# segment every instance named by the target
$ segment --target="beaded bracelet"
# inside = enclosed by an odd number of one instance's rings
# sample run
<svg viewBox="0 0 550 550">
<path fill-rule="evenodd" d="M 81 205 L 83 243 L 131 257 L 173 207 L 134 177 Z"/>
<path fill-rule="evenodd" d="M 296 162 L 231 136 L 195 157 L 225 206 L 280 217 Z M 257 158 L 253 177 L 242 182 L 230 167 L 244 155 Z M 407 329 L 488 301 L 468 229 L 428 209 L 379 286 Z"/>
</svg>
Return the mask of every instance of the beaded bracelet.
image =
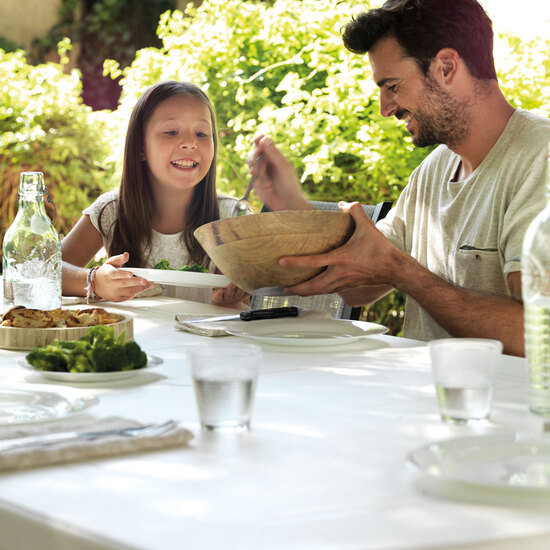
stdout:
<svg viewBox="0 0 550 550">
<path fill-rule="evenodd" d="M 92 268 L 88 271 L 86 285 L 86 292 L 87 290 L 86 299 L 86 303 L 90 305 L 90 301 L 97 301 L 101 300 L 101 297 L 95 293 L 95 273 L 98 268 L 97 266 Z"/>
</svg>

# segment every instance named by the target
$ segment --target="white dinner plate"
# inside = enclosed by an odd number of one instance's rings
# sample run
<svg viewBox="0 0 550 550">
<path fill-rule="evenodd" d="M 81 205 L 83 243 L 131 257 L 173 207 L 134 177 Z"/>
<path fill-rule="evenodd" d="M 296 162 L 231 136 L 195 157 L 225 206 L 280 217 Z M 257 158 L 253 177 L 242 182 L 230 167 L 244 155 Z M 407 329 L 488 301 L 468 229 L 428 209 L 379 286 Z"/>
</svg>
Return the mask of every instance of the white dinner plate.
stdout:
<svg viewBox="0 0 550 550">
<path fill-rule="evenodd" d="M 357 341 L 370 335 L 386 333 L 388 328 L 378 324 L 360 321 L 327 319 L 295 318 L 280 318 L 236 323 L 226 327 L 226 333 L 247 338 L 272 345 L 316 347 L 342 345 Z"/>
<path fill-rule="evenodd" d="M 210 288 L 219 287 L 226 287 L 230 282 L 228 278 L 220 274 L 204 273 L 187 271 L 169 270 L 156 269 L 134 268 L 123 268 L 123 269 L 152 282 L 169 285 L 191 287 L 206 287 Z"/>
<path fill-rule="evenodd" d="M 48 379 L 60 382 L 87 383 L 104 382 L 119 380 L 129 378 L 135 376 L 139 373 L 151 369 L 163 361 L 158 358 L 148 356 L 148 364 L 143 368 L 124 371 L 100 372 L 89 372 L 79 373 L 67 372 L 47 371 L 38 369 L 29 364 L 25 359 L 20 359 L 17 364 L 23 368 L 42 375 Z"/>
<path fill-rule="evenodd" d="M 463 437 L 427 445 L 410 452 L 407 457 L 408 461 L 423 473 L 433 478 L 445 481 L 464 483 L 482 488 L 537 492 L 550 492 L 550 434 L 501 434 Z"/>
<path fill-rule="evenodd" d="M 79 413 L 99 402 L 98 397 L 74 388 L 36 389 L 29 389 L 25 387 L 12 386 L 0 388 L 0 426 L 45 422 L 59 419 Z"/>
</svg>

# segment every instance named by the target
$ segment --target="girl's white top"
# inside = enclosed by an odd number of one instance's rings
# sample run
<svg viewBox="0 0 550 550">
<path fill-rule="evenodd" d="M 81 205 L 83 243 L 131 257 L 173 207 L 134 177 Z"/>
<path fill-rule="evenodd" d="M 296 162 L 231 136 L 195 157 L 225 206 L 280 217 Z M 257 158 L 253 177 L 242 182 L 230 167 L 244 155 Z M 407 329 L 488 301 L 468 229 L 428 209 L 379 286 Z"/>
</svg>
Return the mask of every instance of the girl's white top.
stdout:
<svg viewBox="0 0 550 550">
<path fill-rule="evenodd" d="M 145 268 L 153 268 L 156 263 L 162 259 L 167 259 L 171 266 L 178 268 L 190 263 L 188 250 L 181 238 L 183 233 L 171 234 L 162 234 L 153 229 L 151 246 L 145 252 Z M 106 251 L 111 243 L 114 224 L 117 216 L 118 191 L 112 191 L 103 194 L 91 205 L 83 211 L 83 214 L 88 215 L 93 225 L 103 236 L 103 245 Z M 206 303 L 211 303 L 211 288 L 196 288 L 162 285 L 162 294 L 169 296 Z M 221 219 L 231 217 L 231 213 L 237 199 L 224 196 L 218 196 L 218 204 Z M 100 229 L 98 221 L 100 212 L 105 207 L 101 216 L 101 226 L 108 232 L 104 234 Z M 216 267 L 211 260 L 208 267 L 210 272 L 215 272 Z"/>
</svg>

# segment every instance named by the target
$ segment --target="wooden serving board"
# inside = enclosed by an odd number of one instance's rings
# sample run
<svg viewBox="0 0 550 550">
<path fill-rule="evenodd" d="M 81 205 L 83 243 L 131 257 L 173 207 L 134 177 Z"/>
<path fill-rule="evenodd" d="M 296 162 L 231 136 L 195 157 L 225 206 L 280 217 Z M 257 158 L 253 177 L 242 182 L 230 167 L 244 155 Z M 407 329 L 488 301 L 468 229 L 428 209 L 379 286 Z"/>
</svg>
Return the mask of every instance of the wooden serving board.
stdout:
<svg viewBox="0 0 550 550">
<path fill-rule="evenodd" d="M 91 327 L 42 328 L 26 328 L 8 327 L 0 326 L 0 348 L 14 350 L 30 350 L 38 346 L 49 344 L 55 339 L 67 341 L 68 340 L 76 340 L 83 336 Z M 110 313 L 114 317 L 120 318 L 119 322 L 108 325 L 113 327 L 115 336 L 117 336 L 124 331 L 126 331 L 125 336 L 126 341 L 133 340 L 133 318 L 120 314 Z"/>
</svg>

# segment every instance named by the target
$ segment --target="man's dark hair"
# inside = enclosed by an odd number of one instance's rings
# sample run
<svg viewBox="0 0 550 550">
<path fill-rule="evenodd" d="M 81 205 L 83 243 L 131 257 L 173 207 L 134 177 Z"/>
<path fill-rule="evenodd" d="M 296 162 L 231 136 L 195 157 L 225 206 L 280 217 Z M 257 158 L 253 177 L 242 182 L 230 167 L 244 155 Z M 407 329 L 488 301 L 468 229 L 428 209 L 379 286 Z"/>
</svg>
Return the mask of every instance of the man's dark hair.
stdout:
<svg viewBox="0 0 550 550">
<path fill-rule="evenodd" d="M 438 51 L 446 47 L 455 49 L 463 60 L 472 76 L 482 80 L 497 79 L 493 57 L 493 34 L 491 21 L 477 0 L 387 0 L 383 6 L 361 14 L 346 25 L 343 31 L 343 39 L 345 47 L 355 53 L 366 54 L 381 38 L 394 37 L 409 57 L 415 60 L 423 74 L 427 75 L 431 63 Z"/>
</svg>

